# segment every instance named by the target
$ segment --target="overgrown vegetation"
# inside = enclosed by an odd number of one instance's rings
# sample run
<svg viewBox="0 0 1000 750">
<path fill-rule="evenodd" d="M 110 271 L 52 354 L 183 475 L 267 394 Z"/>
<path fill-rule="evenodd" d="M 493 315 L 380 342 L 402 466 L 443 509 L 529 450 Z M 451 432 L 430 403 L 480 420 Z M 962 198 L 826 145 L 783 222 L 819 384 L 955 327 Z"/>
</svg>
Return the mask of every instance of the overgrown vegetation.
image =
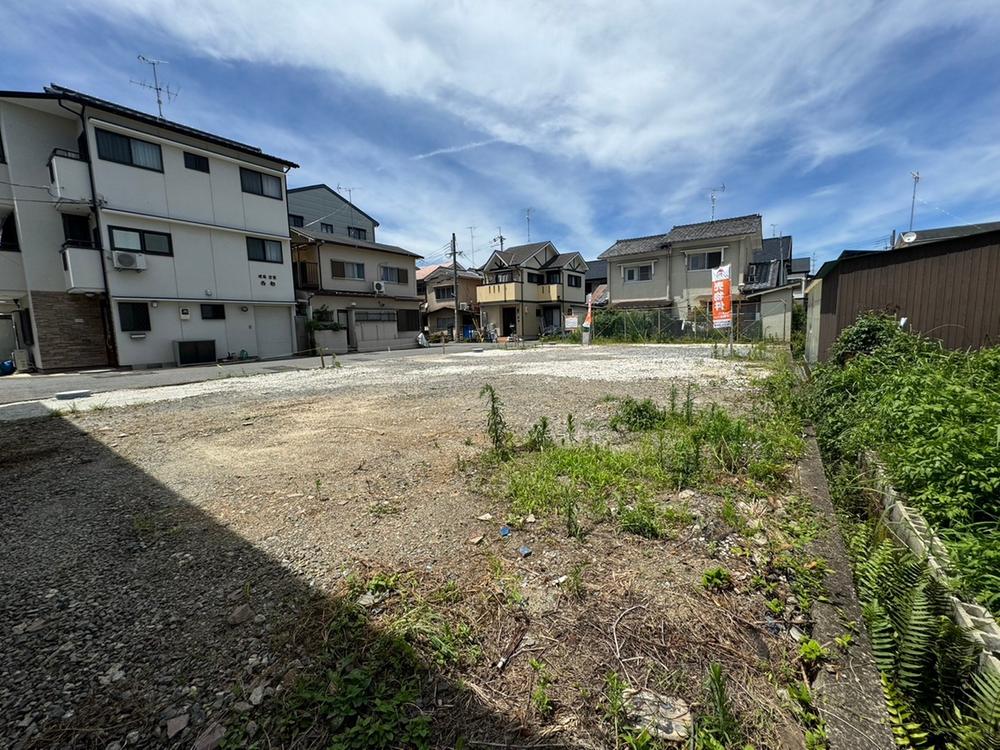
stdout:
<svg viewBox="0 0 1000 750">
<path fill-rule="evenodd" d="M 849 484 L 858 474 L 858 458 L 869 449 L 883 462 L 892 482 L 927 519 L 948 549 L 964 594 L 996 610 L 1000 605 L 1000 347 L 971 352 L 946 352 L 934 341 L 901 330 L 892 318 L 868 315 L 843 332 L 834 345 L 830 362 L 818 368 L 810 389 L 808 407 L 835 484 Z M 861 519 L 868 516 L 868 509 L 863 503 L 845 509 Z"/>
</svg>

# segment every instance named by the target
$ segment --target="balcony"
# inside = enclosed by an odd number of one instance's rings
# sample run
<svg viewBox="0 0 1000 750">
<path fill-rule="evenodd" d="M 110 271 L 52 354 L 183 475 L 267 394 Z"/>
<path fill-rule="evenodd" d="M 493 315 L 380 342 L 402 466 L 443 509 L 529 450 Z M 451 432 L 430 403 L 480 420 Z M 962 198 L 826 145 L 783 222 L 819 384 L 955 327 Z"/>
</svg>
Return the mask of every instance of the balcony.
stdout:
<svg viewBox="0 0 1000 750">
<path fill-rule="evenodd" d="M 318 290 L 320 286 L 319 266 L 318 263 L 306 261 L 294 261 L 292 265 L 294 284 L 296 288 L 306 290 Z"/>
<path fill-rule="evenodd" d="M 519 282 L 508 282 L 506 283 L 484 285 L 477 287 L 477 303 L 482 304 L 522 301 L 522 284 Z"/>
<path fill-rule="evenodd" d="M 61 251 L 66 289 L 67 293 L 75 293 L 86 294 L 103 292 L 105 288 L 101 263 L 100 251 L 84 242 L 74 242 L 65 244 Z"/>
<path fill-rule="evenodd" d="M 535 299 L 539 302 L 559 302 L 561 298 L 561 284 L 556 283 L 550 284 L 537 285 L 536 290 Z"/>
<path fill-rule="evenodd" d="M 81 157 L 78 153 L 61 149 L 55 149 L 50 156 L 48 164 L 51 184 L 51 194 L 55 197 L 57 210 L 67 213 L 86 214 L 91 210 L 92 195 L 88 162 Z"/>
</svg>

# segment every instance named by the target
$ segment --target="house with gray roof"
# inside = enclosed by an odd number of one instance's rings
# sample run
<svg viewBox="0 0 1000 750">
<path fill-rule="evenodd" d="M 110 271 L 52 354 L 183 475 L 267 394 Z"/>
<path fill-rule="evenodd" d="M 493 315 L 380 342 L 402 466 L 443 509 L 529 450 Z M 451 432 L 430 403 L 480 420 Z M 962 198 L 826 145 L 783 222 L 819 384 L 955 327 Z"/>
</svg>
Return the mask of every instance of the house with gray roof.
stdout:
<svg viewBox="0 0 1000 750">
<path fill-rule="evenodd" d="M 584 278 L 589 267 L 579 252 L 561 253 L 549 240 L 514 247 L 493 252 L 480 270 L 484 275 L 484 283 L 477 289 L 477 299 L 485 326 L 496 331 L 501 338 L 515 333 L 523 338 L 535 338 L 548 330 L 557 331 L 565 330 L 567 317 L 578 316 L 585 308 Z"/>
</svg>

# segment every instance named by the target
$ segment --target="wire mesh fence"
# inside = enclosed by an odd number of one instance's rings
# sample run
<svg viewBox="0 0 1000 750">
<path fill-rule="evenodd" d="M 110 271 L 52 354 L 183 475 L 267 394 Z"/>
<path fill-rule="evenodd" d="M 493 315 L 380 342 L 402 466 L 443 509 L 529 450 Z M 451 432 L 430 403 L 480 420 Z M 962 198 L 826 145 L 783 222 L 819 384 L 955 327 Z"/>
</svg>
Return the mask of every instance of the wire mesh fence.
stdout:
<svg viewBox="0 0 1000 750">
<path fill-rule="evenodd" d="M 718 329 L 714 327 L 710 312 L 706 307 L 693 306 L 686 310 L 674 308 L 617 308 L 595 309 L 593 317 L 593 339 L 638 343 L 668 342 L 685 340 L 696 341 L 728 341 L 730 333 L 728 328 Z M 750 342 L 772 340 L 787 341 L 791 333 L 791 310 L 784 300 L 770 301 L 733 301 L 733 339 L 738 342 Z"/>
</svg>

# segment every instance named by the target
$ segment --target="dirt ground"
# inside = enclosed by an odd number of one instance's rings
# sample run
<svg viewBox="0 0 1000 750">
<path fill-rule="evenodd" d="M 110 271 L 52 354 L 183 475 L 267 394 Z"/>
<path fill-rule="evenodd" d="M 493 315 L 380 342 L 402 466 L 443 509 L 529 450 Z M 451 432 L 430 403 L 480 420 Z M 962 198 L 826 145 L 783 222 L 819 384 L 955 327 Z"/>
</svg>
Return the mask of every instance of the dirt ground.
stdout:
<svg viewBox="0 0 1000 750">
<path fill-rule="evenodd" d="M 407 572 L 431 586 L 450 581 L 466 597 L 453 608 L 472 627 L 480 658 L 471 666 L 441 668 L 438 679 L 475 696 L 474 708 L 441 704 L 442 728 L 475 716 L 462 732 L 470 743 L 604 747 L 599 690 L 608 671 L 697 705 L 709 661 L 731 663 L 735 703 L 768 719 L 774 748 L 801 743 L 766 680 L 767 667 L 788 651 L 787 635 L 763 628 L 762 597 L 741 587 L 751 568 L 735 557 L 726 562 L 737 580 L 737 592 L 710 594 L 700 586 L 701 575 L 733 541 L 714 519 L 717 497 L 690 497 L 696 520 L 673 539 L 649 540 L 597 526 L 583 543 L 567 537 L 558 519 L 516 520 L 475 470 L 487 446 L 480 388 L 490 382 L 504 400 L 512 428 L 521 433 L 542 414 L 551 416 L 559 438 L 567 414 L 573 414 L 581 437 L 610 441 L 608 395 L 651 397 L 664 404 L 671 385 L 695 384 L 695 399 L 741 407 L 751 395 L 760 364 L 713 358 L 711 347 L 687 346 L 580 348 L 561 347 L 354 364 L 339 369 L 275 374 L 97 397 L 58 417 L 7 423 L 0 469 L 4 513 L 0 591 L 0 745 L 18 747 L 211 747 L 224 730 L 250 725 L 309 664 L 310 653 L 286 634 L 300 626 L 309 601 L 342 595 L 345 579 L 378 571 Z M 554 710 L 542 717 L 528 697 L 538 677 L 528 659 L 545 663 Z M 519 610 L 495 602 L 499 570 L 517 580 L 526 597 Z M 575 570 L 583 571 L 578 596 L 569 596 L 555 581 Z M 775 513 L 774 500 L 757 506 L 760 517 Z M 515 526 L 509 538 L 499 535 L 505 521 Z"/>
</svg>

